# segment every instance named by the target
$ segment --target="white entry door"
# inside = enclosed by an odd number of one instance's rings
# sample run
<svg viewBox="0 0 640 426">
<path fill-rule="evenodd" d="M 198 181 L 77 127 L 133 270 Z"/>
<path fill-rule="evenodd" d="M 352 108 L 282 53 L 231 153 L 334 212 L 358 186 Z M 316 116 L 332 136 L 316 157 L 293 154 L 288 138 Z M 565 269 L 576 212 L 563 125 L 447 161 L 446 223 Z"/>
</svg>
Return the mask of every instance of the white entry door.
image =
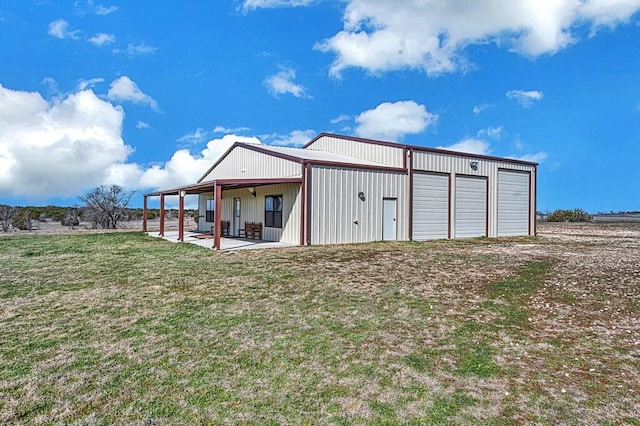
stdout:
<svg viewBox="0 0 640 426">
<path fill-rule="evenodd" d="M 240 221 L 241 217 L 241 199 L 239 198 L 234 198 L 234 203 L 233 226 L 233 235 L 235 236 L 239 236 L 239 230 L 241 227 Z"/>
<path fill-rule="evenodd" d="M 389 240 L 394 241 L 396 240 L 397 222 L 396 218 L 397 212 L 397 199 L 393 198 L 383 198 L 383 240 Z"/>
</svg>

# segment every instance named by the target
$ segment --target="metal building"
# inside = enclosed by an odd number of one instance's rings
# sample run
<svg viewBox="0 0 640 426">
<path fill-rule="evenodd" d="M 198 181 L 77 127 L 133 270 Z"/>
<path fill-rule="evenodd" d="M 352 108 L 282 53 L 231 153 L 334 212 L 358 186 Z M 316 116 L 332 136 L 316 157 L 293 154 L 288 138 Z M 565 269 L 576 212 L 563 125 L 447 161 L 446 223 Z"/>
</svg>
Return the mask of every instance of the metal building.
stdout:
<svg viewBox="0 0 640 426">
<path fill-rule="evenodd" d="M 478 155 L 323 133 L 301 148 L 292 148 L 243 143 L 236 143 L 193 185 L 158 191 L 145 195 L 145 217 L 148 197 L 160 197 L 160 206 L 164 210 L 164 196 L 179 195 L 182 213 L 184 196 L 188 194 L 199 194 L 199 232 L 214 232 L 214 248 L 220 248 L 220 237 L 223 230 L 230 236 L 240 236 L 245 223 L 260 224 L 263 239 L 303 245 L 364 242 L 382 240 L 421 240 L 452 238 L 535 235 L 537 163 Z M 228 229 L 222 229 L 221 224 L 229 224 Z"/>
</svg>

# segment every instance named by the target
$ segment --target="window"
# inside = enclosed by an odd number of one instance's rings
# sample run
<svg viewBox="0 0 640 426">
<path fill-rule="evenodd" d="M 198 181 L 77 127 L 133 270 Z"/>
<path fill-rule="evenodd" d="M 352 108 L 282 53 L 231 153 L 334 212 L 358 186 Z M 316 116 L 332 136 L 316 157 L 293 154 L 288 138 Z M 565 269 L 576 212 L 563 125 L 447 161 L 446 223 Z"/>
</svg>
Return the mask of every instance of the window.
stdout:
<svg viewBox="0 0 640 426">
<path fill-rule="evenodd" d="M 206 202 L 206 219 L 205 217 L 206 222 L 214 222 L 214 208 L 215 204 L 214 199 L 207 199 Z"/>
<path fill-rule="evenodd" d="M 282 228 L 282 195 L 274 195 L 270 196 L 265 196 L 265 227 Z"/>
</svg>

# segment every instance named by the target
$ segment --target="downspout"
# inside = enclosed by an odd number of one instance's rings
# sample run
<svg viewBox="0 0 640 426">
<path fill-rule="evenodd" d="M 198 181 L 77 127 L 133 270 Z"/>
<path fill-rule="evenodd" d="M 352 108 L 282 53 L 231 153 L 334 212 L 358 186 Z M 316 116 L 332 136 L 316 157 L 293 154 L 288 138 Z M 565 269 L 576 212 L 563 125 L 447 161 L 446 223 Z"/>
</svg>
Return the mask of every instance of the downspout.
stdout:
<svg viewBox="0 0 640 426">
<path fill-rule="evenodd" d="M 163 193 L 160 197 L 160 231 L 159 235 L 164 237 L 165 233 L 165 196 Z"/>
<path fill-rule="evenodd" d="M 147 202 L 147 197 L 145 194 L 143 201 L 143 232 L 147 232 L 147 221 L 148 217 Z"/>
<path fill-rule="evenodd" d="M 185 197 L 184 191 L 180 190 L 179 193 L 179 224 L 178 240 L 182 242 L 183 240 L 184 242 L 184 195 Z"/>
<path fill-rule="evenodd" d="M 302 247 L 305 243 L 305 228 L 306 198 L 305 200 L 306 192 L 306 164 L 304 161 L 302 164 L 302 179 L 300 193 L 300 244 Z"/>
<path fill-rule="evenodd" d="M 221 244 L 221 213 L 222 215 L 221 206 L 221 186 L 217 184 L 214 184 L 214 197 L 215 201 L 214 220 L 214 250 L 220 250 Z"/>
</svg>

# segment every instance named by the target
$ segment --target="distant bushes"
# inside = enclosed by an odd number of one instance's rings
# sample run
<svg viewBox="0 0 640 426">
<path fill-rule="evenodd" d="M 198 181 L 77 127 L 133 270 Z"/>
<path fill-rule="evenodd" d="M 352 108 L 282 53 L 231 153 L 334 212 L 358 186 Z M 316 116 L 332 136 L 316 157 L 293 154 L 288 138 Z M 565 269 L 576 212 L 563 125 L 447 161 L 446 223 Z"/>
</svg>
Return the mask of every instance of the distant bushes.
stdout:
<svg viewBox="0 0 640 426">
<path fill-rule="evenodd" d="M 549 222 L 589 222 L 593 219 L 588 213 L 581 209 L 575 208 L 577 209 L 567 210 L 559 209 L 555 211 L 548 215 L 547 220 Z"/>
</svg>

